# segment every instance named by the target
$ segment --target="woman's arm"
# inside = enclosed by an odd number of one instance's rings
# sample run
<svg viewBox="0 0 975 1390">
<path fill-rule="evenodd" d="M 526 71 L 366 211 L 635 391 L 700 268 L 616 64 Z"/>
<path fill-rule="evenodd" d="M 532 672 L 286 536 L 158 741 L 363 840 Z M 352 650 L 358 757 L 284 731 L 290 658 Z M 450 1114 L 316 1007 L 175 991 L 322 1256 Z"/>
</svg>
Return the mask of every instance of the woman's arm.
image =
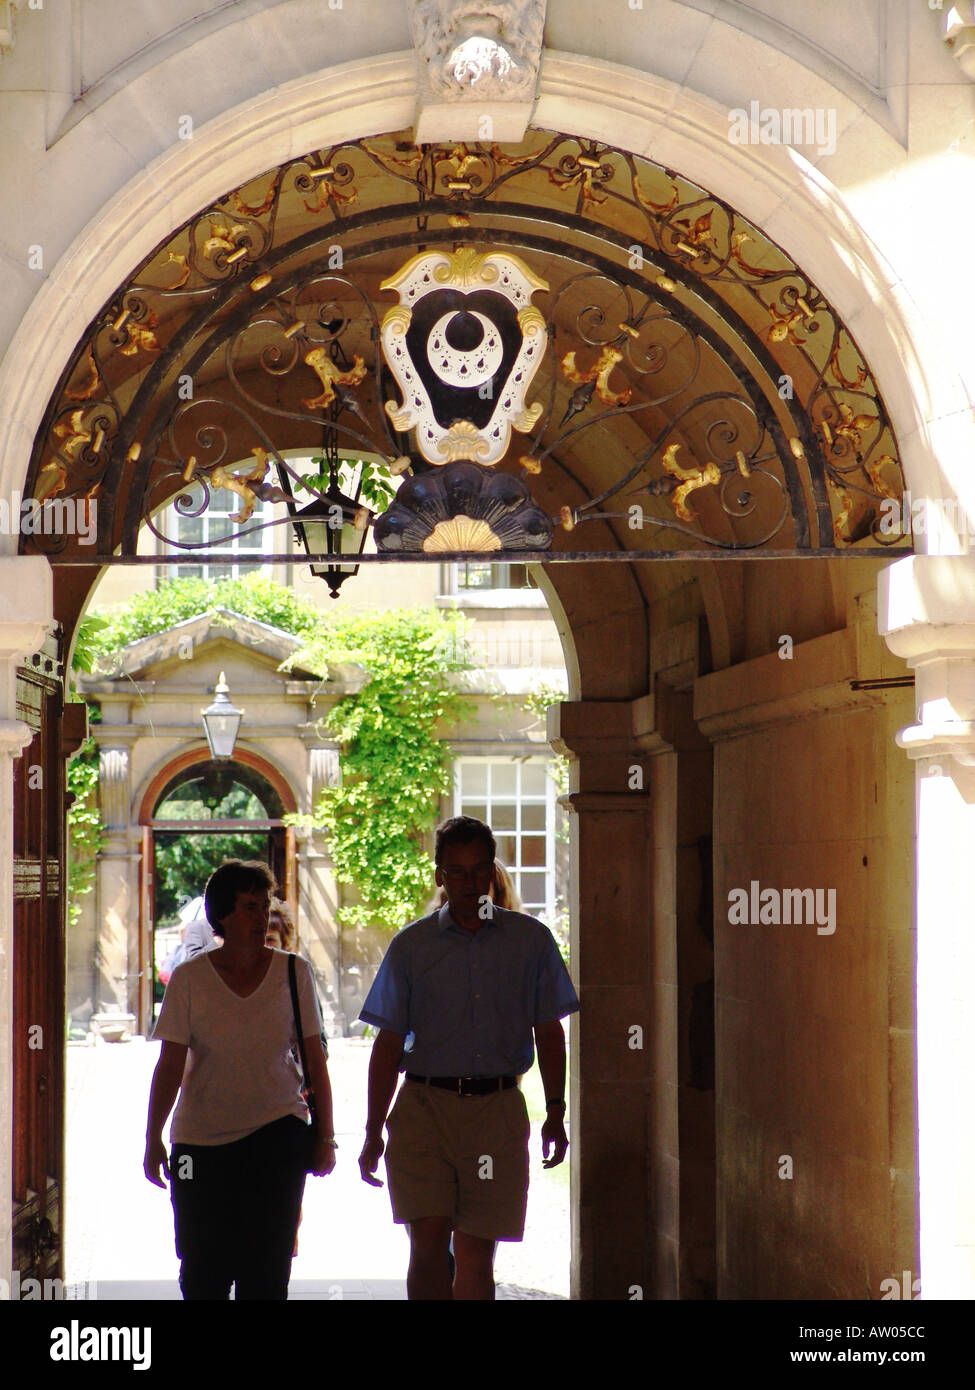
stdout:
<svg viewBox="0 0 975 1390">
<path fill-rule="evenodd" d="M 173 1107 L 182 1082 L 188 1049 L 186 1045 L 163 1040 L 159 1059 L 155 1068 L 150 1093 L 144 1165 L 146 1178 L 155 1185 L 165 1188 L 165 1183 L 159 1175 L 160 1165 L 167 1179 L 170 1175 L 165 1147 L 162 1141 L 162 1129 Z"/>
<path fill-rule="evenodd" d="M 317 1175 L 326 1175 L 332 1171 L 335 1165 L 335 1152 L 332 1097 L 325 1056 L 320 1034 L 304 1037 L 304 1047 L 308 1070 L 306 1081 L 309 1089 L 313 1091 L 318 1124 L 318 1129 L 314 1147 L 312 1171 Z"/>
</svg>

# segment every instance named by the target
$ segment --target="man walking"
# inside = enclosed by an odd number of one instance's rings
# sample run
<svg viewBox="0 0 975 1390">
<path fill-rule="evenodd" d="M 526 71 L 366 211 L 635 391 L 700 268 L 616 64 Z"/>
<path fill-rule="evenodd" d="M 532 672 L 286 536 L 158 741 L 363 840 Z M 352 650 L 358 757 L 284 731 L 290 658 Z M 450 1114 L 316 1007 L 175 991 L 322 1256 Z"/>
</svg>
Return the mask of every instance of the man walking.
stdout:
<svg viewBox="0 0 975 1390">
<path fill-rule="evenodd" d="M 359 1017 L 380 1029 L 370 1058 L 367 1134 L 358 1165 L 365 1182 L 382 1186 L 373 1175 L 384 1150 L 395 1222 L 408 1225 L 411 1249 L 407 1286 L 409 1299 L 493 1299 L 495 1242 L 522 1239 L 527 1195 L 529 1121 L 518 1078 L 531 1067 L 536 1047 L 546 1098 L 546 1118 L 541 1131 L 544 1168 L 562 1163 L 568 1146 L 564 1125 L 565 1044 L 561 1020 L 580 1006 L 550 931 L 534 918 L 494 906 L 489 895 L 496 850 L 491 829 L 475 819 L 459 816 L 442 824 L 435 839 L 436 884 L 444 889 L 448 900 L 439 910 L 407 926 L 391 942 Z M 384 1147 L 382 1130 L 400 1069 L 407 1074 L 387 1123 L 389 1143 Z M 455 1272 L 451 1287 L 447 1250 L 453 1232 Z"/>
</svg>

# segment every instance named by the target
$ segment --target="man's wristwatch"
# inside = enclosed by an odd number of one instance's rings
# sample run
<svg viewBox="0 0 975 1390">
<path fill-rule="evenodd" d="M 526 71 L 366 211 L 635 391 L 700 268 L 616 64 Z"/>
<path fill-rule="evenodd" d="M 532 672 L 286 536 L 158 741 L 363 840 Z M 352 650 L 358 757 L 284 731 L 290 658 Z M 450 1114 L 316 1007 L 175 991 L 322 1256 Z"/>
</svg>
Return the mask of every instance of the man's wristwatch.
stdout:
<svg viewBox="0 0 975 1390">
<path fill-rule="evenodd" d="M 550 1111 L 554 1108 L 558 1107 L 560 1114 L 564 1116 L 566 1109 L 566 1104 L 564 1100 L 557 1098 L 546 1100 L 546 1112 Z"/>
</svg>

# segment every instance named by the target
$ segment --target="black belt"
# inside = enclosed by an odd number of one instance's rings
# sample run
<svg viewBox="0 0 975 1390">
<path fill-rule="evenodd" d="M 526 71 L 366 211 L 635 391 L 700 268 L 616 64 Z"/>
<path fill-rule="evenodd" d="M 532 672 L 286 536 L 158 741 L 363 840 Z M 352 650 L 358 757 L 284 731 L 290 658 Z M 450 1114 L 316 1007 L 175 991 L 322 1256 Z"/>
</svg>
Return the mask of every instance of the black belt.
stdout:
<svg viewBox="0 0 975 1390">
<path fill-rule="evenodd" d="M 479 1096 L 513 1088 L 517 1085 L 517 1076 L 477 1077 L 429 1077 L 406 1073 L 406 1079 L 421 1084 L 450 1090 L 460 1096 Z"/>
</svg>

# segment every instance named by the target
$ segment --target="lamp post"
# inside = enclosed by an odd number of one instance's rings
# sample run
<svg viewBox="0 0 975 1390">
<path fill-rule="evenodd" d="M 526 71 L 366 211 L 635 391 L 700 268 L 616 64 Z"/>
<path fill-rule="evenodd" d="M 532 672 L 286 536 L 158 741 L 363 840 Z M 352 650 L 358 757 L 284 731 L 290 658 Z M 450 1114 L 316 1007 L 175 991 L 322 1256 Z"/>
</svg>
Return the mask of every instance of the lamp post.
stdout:
<svg viewBox="0 0 975 1390">
<path fill-rule="evenodd" d="M 234 706 L 229 699 L 229 689 L 226 683 L 225 674 L 221 671 L 215 691 L 214 701 L 208 708 L 201 712 L 204 728 L 212 758 L 216 760 L 228 760 L 232 757 L 239 728 L 244 711 Z"/>
</svg>

